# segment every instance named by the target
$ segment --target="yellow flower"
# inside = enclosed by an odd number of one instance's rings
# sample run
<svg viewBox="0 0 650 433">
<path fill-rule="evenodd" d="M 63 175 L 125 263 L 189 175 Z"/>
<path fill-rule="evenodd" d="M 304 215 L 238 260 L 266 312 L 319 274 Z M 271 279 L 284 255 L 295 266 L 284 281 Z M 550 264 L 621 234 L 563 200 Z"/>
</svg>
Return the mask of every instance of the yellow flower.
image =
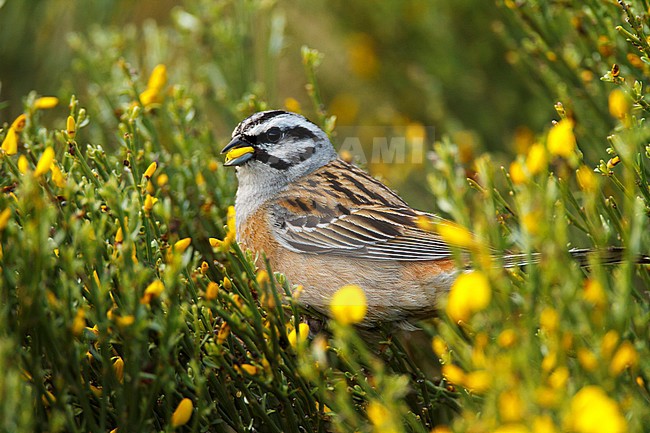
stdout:
<svg viewBox="0 0 650 433">
<path fill-rule="evenodd" d="M 480 394 L 486 392 L 489 388 L 492 382 L 492 375 L 484 370 L 479 370 L 466 374 L 465 379 L 463 384 L 465 388 L 475 393 Z"/>
<path fill-rule="evenodd" d="M 265 270 L 261 270 L 257 273 L 256 278 L 256 282 L 260 285 L 262 286 L 268 284 L 270 281 L 269 275 L 267 271 Z"/>
<path fill-rule="evenodd" d="M 99 329 L 97 324 L 95 324 L 92 328 L 90 327 L 86 327 L 85 329 L 90 332 L 97 336 L 99 335 Z"/>
<path fill-rule="evenodd" d="M 166 173 L 162 173 L 157 177 L 156 182 L 159 187 L 165 186 L 168 182 L 169 178 L 167 174 Z"/>
<path fill-rule="evenodd" d="M 0 231 L 3 231 L 7 226 L 11 216 L 11 210 L 10 208 L 6 208 L 1 212 L 0 213 Z"/>
<path fill-rule="evenodd" d="M 60 100 L 56 97 L 48 96 L 45 97 L 41 97 L 36 99 L 34 103 L 34 108 L 37 109 L 49 109 L 53 108 L 57 106 Z"/>
<path fill-rule="evenodd" d="M 618 155 L 613 157 L 608 160 L 606 165 L 607 167 L 607 169 L 611 170 L 617 165 L 621 162 L 620 158 Z"/>
<path fill-rule="evenodd" d="M 17 153 L 18 141 L 18 132 L 13 128 L 9 128 L 5 137 L 2 143 L 1 148 L 5 154 L 9 155 L 13 155 Z"/>
<path fill-rule="evenodd" d="M 400 431 L 398 428 L 391 412 L 386 406 L 379 402 L 374 400 L 369 402 L 366 411 L 369 420 L 374 427 L 373 432 L 378 433 L 395 433 Z"/>
<path fill-rule="evenodd" d="M 131 325 L 135 322 L 135 317 L 132 315 L 128 315 L 124 316 L 121 316 L 116 318 L 115 320 L 119 327 L 127 327 Z"/>
<path fill-rule="evenodd" d="M 145 304 L 149 304 L 153 299 L 157 298 L 161 295 L 164 290 L 164 285 L 161 280 L 156 280 L 149 284 L 145 290 L 143 296 L 140 301 L 140 303 Z"/>
<path fill-rule="evenodd" d="M 160 90 L 164 87 L 167 81 L 167 72 L 165 64 L 157 64 L 154 68 L 150 76 L 148 81 L 147 88 L 151 89 Z"/>
<path fill-rule="evenodd" d="M 102 387 L 98 387 L 91 384 L 89 384 L 90 389 L 94 396 L 98 398 L 101 398 L 103 394 L 103 389 Z"/>
<path fill-rule="evenodd" d="M 599 364 L 597 357 L 589 350 L 585 348 L 579 348 L 577 352 L 577 357 L 578 361 L 584 370 L 591 372 L 595 371 Z"/>
<path fill-rule="evenodd" d="M 475 242 L 471 232 L 464 227 L 458 224 L 446 220 L 445 222 L 441 223 L 436 226 L 438 233 L 447 244 L 461 248 L 472 248 L 475 244 Z"/>
<path fill-rule="evenodd" d="M 558 322 L 558 315 L 557 311 L 550 307 L 545 307 L 540 314 L 540 325 L 542 329 L 549 333 L 553 333 L 557 330 Z"/>
<path fill-rule="evenodd" d="M 537 143 L 530 147 L 526 160 L 526 166 L 530 174 L 533 175 L 537 174 L 541 172 L 545 169 L 547 162 L 546 148 L 543 144 Z"/>
<path fill-rule="evenodd" d="M 570 405 L 570 409 L 566 419 L 568 427 L 573 431 L 580 433 L 622 433 L 627 431 L 627 424 L 618 407 L 615 401 L 608 397 L 606 393 L 599 387 L 591 385 L 583 388 L 572 398 Z"/>
<path fill-rule="evenodd" d="M 444 340 L 440 337 L 438 336 L 434 336 L 432 340 L 432 348 L 434 352 L 438 357 L 442 357 L 448 353 L 448 347 Z"/>
<path fill-rule="evenodd" d="M 517 335 L 513 329 L 506 329 L 500 333 L 497 339 L 498 345 L 503 348 L 509 348 L 513 346 L 516 341 Z"/>
<path fill-rule="evenodd" d="M 544 371 L 550 371 L 556 366 L 557 362 L 557 352 L 554 350 L 550 350 L 549 353 L 545 355 L 542 361 L 541 366 Z"/>
<path fill-rule="evenodd" d="M 573 155 L 576 145 L 576 140 L 573 131 L 573 123 L 567 119 L 562 119 L 550 129 L 547 139 L 547 145 L 548 149 L 551 154 L 567 158 Z"/>
<path fill-rule="evenodd" d="M 223 344 L 227 338 L 230 332 L 230 328 L 228 324 L 225 322 L 223 322 L 217 334 L 217 343 L 219 344 Z"/>
<path fill-rule="evenodd" d="M 534 211 L 524 212 L 521 218 L 521 224 L 528 233 L 532 235 L 537 235 L 540 230 L 541 213 L 538 209 Z"/>
<path fill-rule="evenodd" d="M 226 276 L 225 276 L 222 284 L 225 290 L 230 291 L 232 288 L 232 284 L 230 279 Z"/>
<path fill-rule="evenodd" d="M 600 282 L 594 279 L 589 279 L 585 281 L 584 289 L 582 295 L 584 299 L 597 307 L 601 308 L 605 306 L 607 302 L 607 298 L 604 290 Z"/>
<path fill-rule="evenodd" d="M 66 123 L 66 131 L 70 139 L 74 139 L 76 135 L 76 123 L 74 117 L 70 116 L 68 116 Z"/>
<path fill-rule="evenodd" d="M 236 231 L 236 215 L 234 206 L 229 206 L 227 210 L 227 226 L 229 231 L 234 232 Z"/>
<path fill-rule="evenodd" d="M 410 122 L 406 125 L 405 132 L 405 137 L 408 142 L 424 140 L 426 136 L 426 128 L 422 123 L 418 122 Z M 472 140 L 471 134 L 465 141 Z M 467 147 L 472 147 L 474 144 L 471 144 Z"/>
<path fill-rule="evenodd" d="M 138 264 L 138 261 L 136 252 L 136 248 L 135 244 L 132 244 L 131 258 L 134 264 Z"/>
<path fill-rule="evenodd" d="M 519 185 L 525 183 L 527 179 L 527 175 L 523 168 L 523 165 L 518 161 L 514 161 L 510 164 L 509 171 L 510 177 L 512 181 L 515 185 Z"/>
<path fill-rule="evenodd" d="M 618 119 L 622 119 L 626 117 L 629 113 L 632 105 L 629 97 L 622 90 L 618 89 L 614 89 L 609 95 L 608 101 L 609 109 L 610 114 L 614 117 Z"/>
<path fill-rule="evenodd" d="M 471 315 L 486 308 L 491 300 L 491 291 L 488 279 L 481 271 L 471 271 L 466 273 L 461 274 L 452 285 L 447 301 L 446 310 L 447 314 L 454 322 L 467 321 Z"/>
<path fill-rule="evenodd" d="M 154 69 L 151 74 L 146 88 L 140 95 L 140 100 L 145 107 L 147 107 L 153 104 L 162 102 L 161 92 L 167 81 L 167 73 L 165 65 L 159 64 Z"/>
<path fill-rule="evenodd" d="M 12 123 L 10 127 L 10 129 L 12 129 L 16 132 L 22 132 L 26 124 L 26 115 L 24 114 L 20 114 Z"/>
<path fill-rule="evenodd" d="M 171 419 L 171 423 L 174 428 L 182 426 L 186 424 L 190 419 L 192 415 L 193 411 L 193 405 L 192 401 L 188 398 L 183 398 L 173 413 Z"/>
<path fill-rule="evenodd" d="M 432 433 L 452 433 L 451 429 L 447 426 L 443 425 L 440 425 L 435 427 L 429 432 Z"/>
<path fill-rule="evenodd" d="M 157 161 L 156 163 L 155 161 L 151 163 L 145 171 L 143 176 L 147 179 L 150 179 L 153 175 L 157 168 Z"/>
<path fill-rule="evenodd" d="M 143 209 L 146 214 L 149 214 L 155 204 L 158 200 L 158 199 L 153 197 L 149 194 L 147 194 L 144 201 Z"/>
<path fill-rule="evenodd" d="M 76 313 L 75 317 L 72 324 L 72 333 L 77 336 L 82 333 L 86 326 L 85 315 L 85 311 L 81 308 L 79 308 Z"/>
<path fill-rule="evenodd" d="M 34 176 L 38 177 L 50 171 L 54 158 L 54 152 L 53 148 L 48 146 L 44 151 L 40 158 L 34 171 Z"/>
<path fill-rule="evenodd" d="M 124 238 L 123 235 L 123 231 L 121 227 L 121 226 L 117 229 L 115 237 L 115 243 L 118 244 L 122 243 Z"/>
<path fill-rule="evenodd" d="M 116 377 L 121 384 L 123 382 L 124 368 L 124 362 L 122 358 L 118 356 L 114 359 L 113 365 L 113 369 L 115 373 Z"/>
<path fill-rule="evenodd" d="M 609 358 L 617 344 L 619 339 L 619 336 L 617 332 L 613 330 L 609 330 L 603 337 L 601 344 L 601 354 L 603 358 Z"/>
<path fill-rule="evenodd" d="M 46 407 L 50 407 L 50 404 L 56 402 L 56 398 L 50 391 L 46 390 L 45 391 L 44 395 L 41 396 L 42 401 Z"/>
<path fill-rule="evenodd" d="M 177 241 L 173 246 L 172 250 L 176 253 L 182 253 L 187 250 L 191 243 L 191 237 L 187 237 Z"/>
<path fill-rule="evenodd" d="M 452 384 L 456 384 L 460 385 L 464 383 L 465 379 L 465 372 L 459 367 L 455 365 L 451 364 L 447 364 L 442 366 L 442 374 L 445 379 Z"/>
<path fill-rule="evenodd" d="M 64 175 L 60 169 L 55 161 L 54 161 L 51 166 L 52 180 L 56 186 L 60 188 L 64 188 L 66 185 L 66 179 Z"/>
<path fill-rule="evenodd" d="M 226 235 L 223 240 L 221 240 L 214 238 L 209 238 L 210 245 L 214 248 L 218 248 L 220 251 L 225 252 L 229 250 L 232 243 L 235 242 L 236 234 L 236 219 L 234 206 L 228 206 L 227 214 L 226 221 L 227 219 Z"/>
<path fill-rule="evenodd" d="M 636 384 L 640 387 L 644 389 L 645 387 L 645 383 L 643 377 L 639 376 L 637 376 L 635 380 Z"/>
<path fill-rule="evenodd" d="M 159 90 L 149 89 L 145 89 L 140 95 L 140 100 L 145 107 L 158 103 L 162 102 L 162 99 L 159 94 Z"/>
<path fill-rule="evenodd" d="M 435 223 L 433 222 L 432 218 L 429 217 L 425 215 L 418 215 L 415 222 L 418 228 L 425 231 L 435 231 L 436 227 Z"/>
<path fill-rule="evenodd" d="M 258 368 L 255 366 L 247 363 L 243 363 L 240 368 L 248 374 L 252 376 L 257 374 L 258 372 Z"/>
<path fill-rule="evenodd" d="M 550 386 L 555 389 L 559 389 L 563 388 L 566 384 L 568 380 L 569 376 L 569 372 L 567 368 L 563 366 L 560 366 L 549 376 L 548 381 Z"/>
<path fill-rule="evenodd" d="M 578 168 L 576 172 L 576 176 L 578 184 L 583 191 L 594 191 L 597 186 L 597 179 L 595 174 L 593 170 L 586 166 L 583 165 Z"/>
<path fill-rule="evenodd" d="M 284 105 L 285 107 L 288 111 L 300 114 L 301 112 L 301 105 L 295 98 L 289 97 L 284 100 Z"/>
<path fill-rule="evenodd" d="M 613 376 L 617 376 L 628 368 L 636 366 L 638 364 L 639 356 L 632 343 L 626 340 L 622 342 L 618 349 L 613 356 L 612 360 L 609 367 L 609 373 Z"/>
<path fill-rule="evenodd" d="M 26 156 L 24 155 L 20 155 L 20 156 L 17 163 L 20 173 L 25 174 L 29 169 L 29 162 Z"/>
<path fill-rule="evenodd" d="M 295 329 L 289 333 L 287 337 L 290 345 L 294 348 L 298 345 L 306 341 L 309 335 L 310 329 L 308 323 L 300 323 L 297 329 Z"/>
<path fill-rule="evenodd" d="M 330 311 L 334 319 L 338 322 L 344 324 L 354 324 L 362 322 L 367 312 L 367 301 L 365 293 L 358 285 L 345 285 L 338 290 L 332 297 L 330 304 Z"/>
<path fill-rule="evenodd" d="M 509 422 L 514 422 L 519 421 L 522 419 L 524 412 L 524 404 L 519 394 L 513 390 L 501 392 L 498 399 L 499 411 L 502 420 Z"/>
<path fill-rule="evenodd" d="M 205 291 L 205 296 L 207 300 L 212 300 L 217 298 L 218 291 L 219 287 L 217 283 L 216 283 L 212 281 L 208 283 L 208 284 Z"/>
<path fill-rule="evenodd" d="M 540 415 L 542 416 L 537 416 L 533 419 L 532 426 L 532 433 L 556 433 L 557 430 L 553 421 L 551 417 L 547 415 Z"/>
</svg>

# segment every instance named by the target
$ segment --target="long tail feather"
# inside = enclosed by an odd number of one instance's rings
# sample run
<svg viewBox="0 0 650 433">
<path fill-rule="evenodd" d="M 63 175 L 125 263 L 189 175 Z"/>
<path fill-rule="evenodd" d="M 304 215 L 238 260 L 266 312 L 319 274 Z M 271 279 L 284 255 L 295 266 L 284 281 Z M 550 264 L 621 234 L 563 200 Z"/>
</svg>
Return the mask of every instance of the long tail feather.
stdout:
<svg viewBox="0 0 650 433">
<path fill-rule="evenodd" d="M 611 247 L 604 249 L 571 249 L 569 252 L 573 258 L 577 261 L 579 265 L 585 267 L 589 266 L 592 260 L 597 260 L 600 264 L 611 265 L 618 264 L 624 261 L 626 252 L 624 248 L 618 247 Z M 511 267 L 524 266 L 533 263 L 537 263 L 541 260 L 541 256 L 538 252 L 530 255 L 524 254 L 513 254 L 504 257 L 504 263 L 505 267 Z M 650 264 L 650 256 L 646 255 L 638 255 L 635 260 L 635 264 Z"/>
</svg>

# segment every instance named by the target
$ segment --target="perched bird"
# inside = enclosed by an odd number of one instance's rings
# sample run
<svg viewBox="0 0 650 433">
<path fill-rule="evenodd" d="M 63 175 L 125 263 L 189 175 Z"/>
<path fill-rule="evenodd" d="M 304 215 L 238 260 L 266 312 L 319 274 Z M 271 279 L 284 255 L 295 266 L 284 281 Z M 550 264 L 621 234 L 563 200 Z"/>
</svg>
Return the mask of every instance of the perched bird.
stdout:
<svg viewBox="0 0 650 433">
<path fill-rule="evenodd" d="M 395 322 L 407 328 L 412 321 L 434 315 L 441 295 L 449 290 L 460 270 L 456 267 L 449 246 L 435 233 L 420 228 L 417 223 L 419 217 L 438 218 L 433 215 L 413 209 L 394 192 L 362 170 L 340 159 L 327 136 L 319 127 L 300 115 L 280 110 L 257 112 L 241 122 L 234 130 L 231 141 L 222 151 L 226 156 L 225 166 L 237 166 L 238 187 L 235 204 L 237 241 L 247 248 L 265 254 L 274 270 L 284 273 L 290 282 L 304 286 L 300 301 L 307 306 L 326 314 L 331 296 L 345 284 L 356 284 L 364 290 L 368 304 L 367 316 L 362 325 L 371 326 L 386 322 Z M 571 250 L 574 256 L 585 263 L 589 250 Z M 518 264 L 522 258 L 515 255 L 504 258 L 504 263 Z M 613 252 L 602 260 L 618 261 L 621 252 Z"/>
</svg>

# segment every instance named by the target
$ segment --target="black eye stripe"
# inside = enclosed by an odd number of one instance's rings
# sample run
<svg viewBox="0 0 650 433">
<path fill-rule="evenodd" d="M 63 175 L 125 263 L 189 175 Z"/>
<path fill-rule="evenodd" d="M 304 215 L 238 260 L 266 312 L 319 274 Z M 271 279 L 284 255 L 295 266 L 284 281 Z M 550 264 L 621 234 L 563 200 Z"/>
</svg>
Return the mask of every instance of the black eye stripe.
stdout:
<svg viewBox="0 0 650 433">
<path fill-rule="evenodd" d="M 277 130 L 281 133 L 283 138 L 290 138 L 303 140 L 306 139 L 317 140 L 318 138 L 316 134 L 306 127 L 297 126 L 286 128 L 278 128 Z M 278 140 L 273 141 L 274 129 L 278 127 L 273 127 L 266 131 L 262 132 L 256 136 L 244 134 L 246 140 L 253 144 L 272 143 L 278 142 Z"/>
<path fill-rule="evenodd" d="M 299 126 L 295 126 L 282 131 L 286 136 L 295 138 L 300 139 L 312 139 L 314 140 L 318 137 L 311 130 L 305 127 Z"/>
<path fill-rule="evenodd" d="M 257 148 L 255 152 L 255 159 L 263 163 L 267 164 L 271 167 L 280 170 L 285 170 L 291 166 L 292 164 L 289 162 L 269 154 L 267 151 L 261 148 Z"/>
</svg>

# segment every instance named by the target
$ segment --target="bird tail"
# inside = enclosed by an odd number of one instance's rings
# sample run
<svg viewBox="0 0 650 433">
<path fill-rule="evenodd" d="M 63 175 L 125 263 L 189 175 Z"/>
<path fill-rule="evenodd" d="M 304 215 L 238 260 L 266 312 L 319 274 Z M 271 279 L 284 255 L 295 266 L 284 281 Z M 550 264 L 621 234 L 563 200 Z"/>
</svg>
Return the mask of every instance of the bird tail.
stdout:
<svg viewBox="0 0 650 433">
<path fill-rule="evenodd" d="M 589 266 L 590 262 L 593 260 L 605 265 L 614 265 L 624 262 L 626 252 L 625 248 L 617 247 L 610 247 L 601 249 L 574 249 L 568 250 L 572 257 L 580 266 L 585 267 Z M 534 263 L 540 262 L 541 258 L 540 252 L 531 254 L 515 254 L 504 256 L 504 264 L 506 268 L 524 266 Z M 635 264 L 650 264 L 650 256 L 646 255 L 640 255 L 635 258 Z"/>
</svg>

